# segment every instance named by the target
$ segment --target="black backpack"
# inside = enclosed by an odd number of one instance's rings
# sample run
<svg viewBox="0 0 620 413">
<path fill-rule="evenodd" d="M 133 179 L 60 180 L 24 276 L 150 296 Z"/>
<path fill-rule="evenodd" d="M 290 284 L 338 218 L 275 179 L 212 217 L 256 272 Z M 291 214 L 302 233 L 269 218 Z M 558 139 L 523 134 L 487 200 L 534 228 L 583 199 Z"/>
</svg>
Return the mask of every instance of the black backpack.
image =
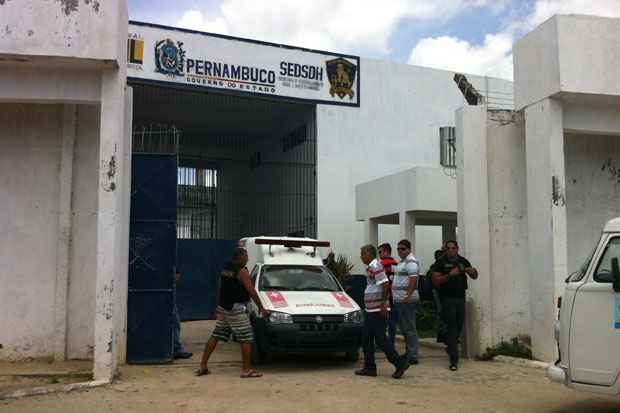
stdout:
<svg viewBox="0 0 620 413">
<path fill-rule="evenodd" d="M 433 286 L 430 272 L 425 275 L 419 275 L 418 278 L 417 287 L 419 294 L 421 300 L 430 301 L 434 301 L 434 296 L 433 292 L 434 286 Z"/>
</svg>

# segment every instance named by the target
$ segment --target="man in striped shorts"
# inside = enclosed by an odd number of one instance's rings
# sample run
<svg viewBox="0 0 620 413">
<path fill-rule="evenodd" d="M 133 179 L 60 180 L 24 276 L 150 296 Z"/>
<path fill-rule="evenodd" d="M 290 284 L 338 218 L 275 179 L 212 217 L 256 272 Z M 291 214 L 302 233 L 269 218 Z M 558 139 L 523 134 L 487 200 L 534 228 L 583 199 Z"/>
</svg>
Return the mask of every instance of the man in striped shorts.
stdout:
<svg viewBox="0 0 620 413">
<path fill-rule="evenodd" d="M 243 364 L 240 378 L 250 378 L 259 377 L 263 375 L 251 367 L 251 348 L 254 337 L 247 308 L 250 298 L 255 302 L 260 312 L 266 317 L 267 312 L 262 305 L 256 292 L 251 282 L 250 276 L 245 266 L 248 260 L 247 250 L 240 248 L 235 248 L 232 262 L 226 264 L 220 275 L 220 285 L 219 304 L 217 308 L 217 318 L 216 325 L 211 337 L 205 347 L 199 369 L 195 374 L 199 376 L 210 374 L 208 367 L 208 361 L 219 341 L 227 342 L 232 334 L 235 341 L 241 343 L 242 358 Z"/>
<path fill-rule="evenodd" d="M 386 326 L 389 309 L 389 302 L 390 288 L 388 279 L 380 262 L 377 258 L 377 249 L 371 245 L 367 245 L 361 248 L 361 260 L 367 267 L 367 285 L 364 293 L 365 315 L 363 333 L 364 367 L 354 372 L 356 375 L 373 377 L 377 375 L 377 370 L 375 362 L 375 344 L 384 352 L 389 362 L 394 365 L 396 369 L 392 375 L 393 378 L 400 379 L 409 366 L 406 357 L 399 356 L 391 342 L 386 337 Z"/>
</svg>

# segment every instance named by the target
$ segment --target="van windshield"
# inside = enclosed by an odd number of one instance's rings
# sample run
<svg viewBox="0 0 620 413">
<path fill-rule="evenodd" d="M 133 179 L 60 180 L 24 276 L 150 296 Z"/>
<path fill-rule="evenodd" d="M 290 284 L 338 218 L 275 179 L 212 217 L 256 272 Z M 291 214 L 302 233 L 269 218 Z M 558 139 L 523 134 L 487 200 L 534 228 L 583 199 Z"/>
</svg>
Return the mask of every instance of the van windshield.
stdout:
<svg viewBox="0 0 620 413">
<path fill-rule="evenodd" d="M 334 277 L 326 268 L 319 266 L 271 265 L 267 265 L 262 267 L 262 273 L 259 286 L 259 290 L 298 291 L 342 291 Z"/>
<path fill-rule="evenodd" d="M 585 276 L 590 263 L 593 257 L 599 243 L 599 241 L 597 241 L 594 246 L 590 253 L 588 254 L 587 258 L 580 268 L 576 271 L 569 275 L 565 282 L 578 282 L 582 280 Z"/>
</svg>

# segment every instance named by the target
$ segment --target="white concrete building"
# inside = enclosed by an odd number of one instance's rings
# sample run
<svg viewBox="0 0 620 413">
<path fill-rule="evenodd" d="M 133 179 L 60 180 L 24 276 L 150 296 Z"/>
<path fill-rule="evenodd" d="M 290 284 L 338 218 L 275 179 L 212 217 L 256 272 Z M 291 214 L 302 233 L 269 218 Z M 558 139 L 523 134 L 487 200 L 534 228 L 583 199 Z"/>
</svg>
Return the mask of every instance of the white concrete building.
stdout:
<svg viewBox="0 0 620 413">
<path fill-rule="evenodd" d="M 450 220 L 449 231 L 454 231 L 455 202 L 453 179 L 439 174 L 439 127 L 455 125 L 454 111 L 465 103 L 453 80 L 453 73 L 401 64 L 136 23 L 128 25 L 126 1 L 90 2 L 46 2 L 33 0 L 1 2 L 0 7 L 0 181 L 0 283 L 0 359 L 44 358 L 94 359 L 95 379 L 111 380 L 118 364 L 126 361 L 132 133 L 142 152 L 148 145 L 139 140 L 156 122 L 172 127 L 180 168 L 195 174 L 182 185 L 205 187 L 208 193 L 217 195 L 217 216 L 210 210 L 210 226 L 195 227 L 179 206 L 178 234 L 185 228 L 195 238 L 236 239 L 242 236 L 301 233 L 332 241 L 335 252 L 347 255 L 356 263 L 366 224 L 356 221 L 377 216 L 369 201 L 359 198 L 356 215 L 356 185 L 415 167 L 417 193 L 428 187 L 427 176 L 446 184 L 446 191 L 404 200 L 389 212 L 426 211 L 427 224 L 438 225 L 437 216 Z M 512 107 L 512 83 L 507 81 L 473 76 L 469 80 L 497 107 Z M 243 67 L 259 76 L 260 92 L 240 88 Z M 430 254 L 442 237 L 440 229 L 418 238 L 418 245 Z M 396 241 L 399 228 L 376 229 L 378 241 Z M 230 72 L 206 74 L 208 63 L 230 64 Z M 316 68 L 303 79 L 295 64 Z M 405 185 L 398 179 L 386 185 Z M 411 236 L 412 225 L 402 233 Z"/>
<path fill-rule="evenodd" d="M 387 240 L 393 247 L 396 256 L 395 246 L 400 239 L 410 240 L 417 259 L 420 263 L 422 272 L 427 271 L 434 261 L 434 251 L 440 248 L 445 241 L 456 239 L 457 214 L 456 210 L 457 202 L 456 171 L 450 167 L 416 167 L 406 171 L 370 181 L 356 186 L 356 220 L 365 222 L 365 243 L 377 245 Z M 398 233 L 390 237 L 385 230 L 381 234 L 384 238 L 379 238 L 379 225 L 392 226 L 384 229 L 394 231 L 394 226 L 398 225 Z"/>
<path fill-rule="evenodd" d="M 519 335 L 531 336 L 533 354 L 537 358 L 550 361 L 556 356 L 553 334 L 553 323 L 556 316 L 556 300 L 563 290 L 564 280 L 585 262 L 606 221 L 620 214 L 620 189 L 618 177 L 620 150 L 620 86 L 613 70 L 620 62 L 620 48 L 615 40 L 620 34 L 620 20 L 576 15 L 553 17 L 518 42 L 514 48 L 515 75 L 514 80 L 515 112 L 490 110 L 486 106 L 463 107 L 457 114 L 458 223 L 460 240 L 465 254 L 480 268 L 481 276 L 477 282 L 471 283 L 470 344 L 473 351 L 479 353 L 486 347 Z"/>
<path fill-rule="evenodd" d="M 123 138 L 130 131 L 131 91 L 126 88 L 125 63 L 127 12 L 125 1 L 93 2 L 60 2 L 10 1 L 0 3 L 0 130 L 0 261 L 2 265 L 0 272 L 0 359 L 17 359 L 26 357 L 93 358 L 95 379 L 109 380 L 119 362 L 124 362 L 129 199 L 130 139 Z"/>
</svg>

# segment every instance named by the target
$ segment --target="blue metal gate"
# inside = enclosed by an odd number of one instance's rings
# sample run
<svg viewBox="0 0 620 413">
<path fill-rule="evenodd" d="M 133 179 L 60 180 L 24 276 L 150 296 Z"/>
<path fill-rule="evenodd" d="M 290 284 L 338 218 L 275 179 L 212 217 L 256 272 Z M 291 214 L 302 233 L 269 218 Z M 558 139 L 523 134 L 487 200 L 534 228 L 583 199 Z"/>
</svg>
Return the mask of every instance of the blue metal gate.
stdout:
<svg viewBox="0 0 620 413">
<path fill-rule="evenodd" d="M 181 273 L 181 282 L 177 285 L 176 296 L 180 318 L 184 321 L 214 319 L 215 311 L 217 304 L 218 277 L 225 263 L 231 259 L 233 249 L 236 245 L 237 241 L 208 239 L 195 240 L 187 239 L 179 239 L 177 243 L 178 251 L 178 268 Z"/>
<path fill-rule="evenodd" d="M 176 219 L 177 159 L 176 154 L 151 154 L 133 153 L 132 164 L 131 214 L 129 262 L 129 283 L 127 333 L 127 362 L 132 363 L 159 363 L 171 361 L 173 356 L 173 334 L 174 270 L 176 259 Z"/>
</svg>

